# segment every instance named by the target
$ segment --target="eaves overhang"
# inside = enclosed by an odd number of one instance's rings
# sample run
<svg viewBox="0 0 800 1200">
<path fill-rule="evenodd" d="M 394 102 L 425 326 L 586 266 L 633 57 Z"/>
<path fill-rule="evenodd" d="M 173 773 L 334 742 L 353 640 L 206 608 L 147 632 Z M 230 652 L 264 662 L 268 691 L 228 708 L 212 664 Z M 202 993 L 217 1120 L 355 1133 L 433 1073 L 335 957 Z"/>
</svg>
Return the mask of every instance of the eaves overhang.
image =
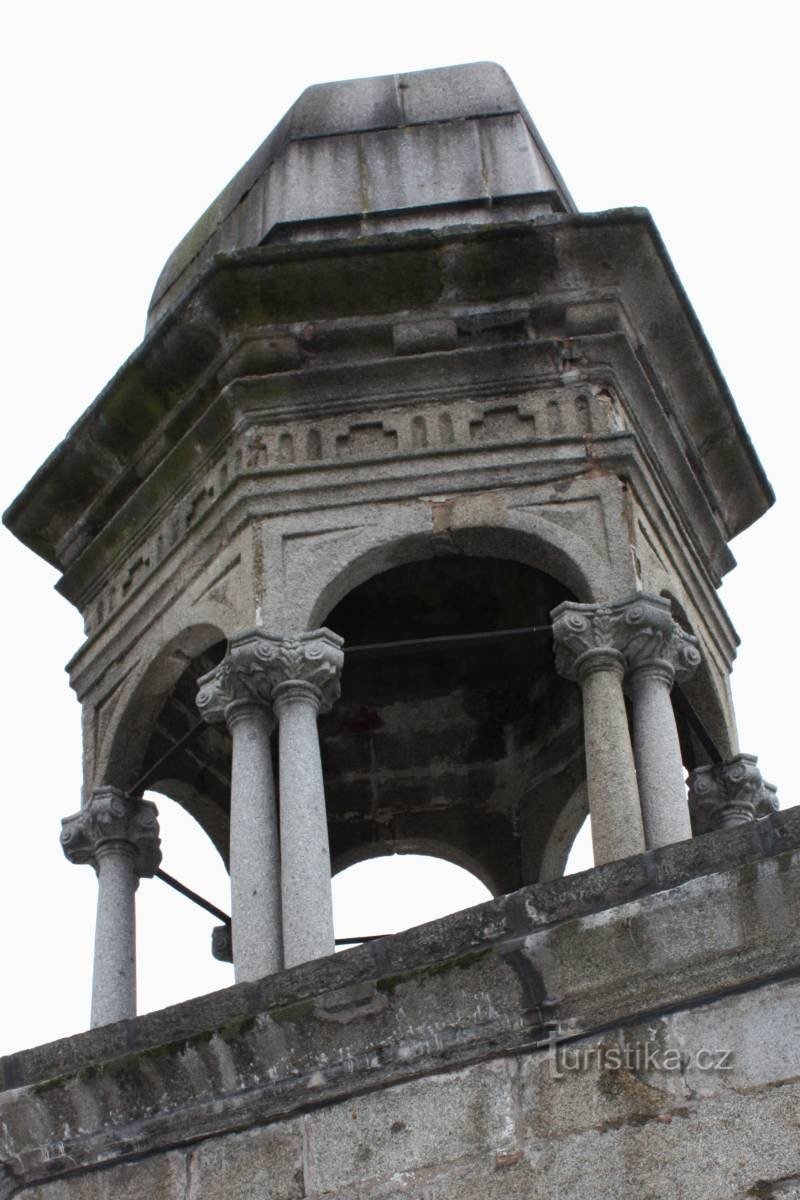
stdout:
<svg viewBox="0 0 800 1200">
<path fill-rule="evenodd" d="M 539 334 L 568 341 L 574 333 L 568 314 L 576 307 L 605 313 L 614 308 L 659 402 L 682 438 L 688 460 L 715 511 L 722 536 L 730 540 L 764 513 L 775 498 L 711 350 L 648 212 L 635 208 L 588 215 L 554 215 L 542 220 L 440 232 L 398 234 L 260 248 L 217 255 L 209 262 L 184 300 L 159 321 L 4 514 L 4 522 L 22 542 L 63 571 L 185 436 L 235 375 L 291 373 L 294 380 L 324 363 L 392 353 L 391 329 L 396 320 L 449 318 L 466 330 L 476 311 L 506 307 L 529 314 L 528 339 Z M 256 349 L 250 361 L 241 349 L 249 340 Z"/>
</svg>

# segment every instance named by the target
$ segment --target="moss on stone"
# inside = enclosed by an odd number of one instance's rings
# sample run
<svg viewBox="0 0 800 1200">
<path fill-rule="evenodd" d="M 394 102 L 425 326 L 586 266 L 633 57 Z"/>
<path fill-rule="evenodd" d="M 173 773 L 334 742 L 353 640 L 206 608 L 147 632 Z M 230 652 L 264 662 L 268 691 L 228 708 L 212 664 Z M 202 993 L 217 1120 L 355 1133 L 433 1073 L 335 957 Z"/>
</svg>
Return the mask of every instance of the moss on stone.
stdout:
<svg viewBox="0 0 800 1200">
<path fill-rule="evenodd" d="M 455 969 L 466 969 L 494 952 L 492 947 L 486 947 L 482 949 L 468 952 L 462 955 L 393 975 L 384 977 L 378 980 L 376 986 L 379 991 L 391 993 L 400 985 L 409 981 L 427 978 L 431 978 L 448 973 Z"/>
<path fill-rule="evenodd" d="M 314 1009 L 314 1000 L 307 999 L 273 1009 L 269 1014 L 272 1019 L 279 1022 L 289 1022 L 294 1023 L 310 1015 Z"/>
<path fill-rule="evenodd" d="M 256 1026 L 256 1019 L 253 1015 L 234 1019 L 220 1026 L 216 1032 L 219 1037 L 226 1041 L 234 1037 L 243 1035 L 251 1031 Z"/>
</svg>

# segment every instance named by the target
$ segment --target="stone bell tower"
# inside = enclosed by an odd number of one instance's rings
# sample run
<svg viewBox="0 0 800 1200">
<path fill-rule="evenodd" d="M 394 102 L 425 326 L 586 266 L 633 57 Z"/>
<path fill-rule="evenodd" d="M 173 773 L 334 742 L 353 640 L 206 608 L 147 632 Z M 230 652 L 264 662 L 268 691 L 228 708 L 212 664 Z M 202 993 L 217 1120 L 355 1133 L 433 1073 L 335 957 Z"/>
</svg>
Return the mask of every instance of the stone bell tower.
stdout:
<svg viewBox="0 0 800 1200">
<path fill-rule="evenodd" d="M 85 716 L 82 807 L 63 821 L 63 851 L 99 877 L 91 1031 L 1 1061 L 0 1194 L 54 1200 L 151 1195 L 177 1200 L 234 1196 L 487 1198 L 799 1195 L 797 1003 L 800 822 L 738 745 L 728 683 L 737 640 L 716 591 L 734 562 L 727 543 L 772 504 L 770 487 L 648 212 L 636 209 L 580 214 L 507 75 L 491 63 L 316 86 L 307 90 L 176 249 L 154 288 L 145 339 L 4 515 L 14 534 L 62 572 L 58 590 L 85 615 L 86 639 L 68 667 Z M 157 814 L 146 789 L 180 802 L 216 844 L 231 871 L 231 916 L 214 931 L 214 953 L 233 958 L 236 986 L 140 1018 L 135 1015 L 135 894 L 141 877 L 161 876 Z M 364 858 L 398 852 L 435 853 L 472 870 L 494 893 L 491 903 L 334 956 L 330 874 Z M 570 844 L 590 811 L 596 868 L 564 880 Z"/>
</svg>

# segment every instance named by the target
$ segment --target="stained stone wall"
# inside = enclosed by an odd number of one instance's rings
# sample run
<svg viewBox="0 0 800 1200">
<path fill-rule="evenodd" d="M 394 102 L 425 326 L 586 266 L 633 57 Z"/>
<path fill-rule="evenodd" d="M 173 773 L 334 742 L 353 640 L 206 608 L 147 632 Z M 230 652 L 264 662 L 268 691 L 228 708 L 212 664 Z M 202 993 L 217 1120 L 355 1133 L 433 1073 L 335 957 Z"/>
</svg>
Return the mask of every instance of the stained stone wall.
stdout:
<svg viewBox="0 0 800 1200">
<path fill-rule="evenodd" d="M 800 1197 L 800 937 L 795 920 L 800 889 L 800 808 L 737 829 L 714 834 L 511 895 L 401 935 L 140 1018 L 8 1057 L 0 1063 L 0 1145 L 6 1166 L 5 1197 L 20 1187 L 26 1200 L 194 1200 L 309 1199 L 541 1200 L 665 1200 L 736 1200 Z"/>
<path fill-rule="evenodd" d="M 146 337 L 3 516 L 15 536 L 60 570 L 59 591 L 84 614 L 86 639 L 67 668 L 83 708 L 85 802 L 99 785 L 136 792 L 142 780 L 186 806 L 224 854 L 228 852 L 231 742 L 223 726 L 206 727 L 188 744 L 197 679 L 220 661 L 227 640 L 251 629 L 292 636 L 330 621 L 352 646 L 422 635 L 506 630 L 545 622 L 559 600 L 613 604 L 637 590 L 667 596 L 704 655 L 685 692 L 725 756 L 738 750 L 728 679 L 738 640 L 716 592 L 734 562 L 728 543 L 771 505 L 772 491 L 650 216 L 643 209 L 579 215 L 508 77 L 491 63 L 329 85 L 306 92 L 171 256 L 156 286 Z M 555 675 L 549 643 L 529 650 L 463 651 L 460 661 L 418 661 L 406 676 L 350 658 L 341 703 L 322 722 L 334 866 L 426 838 L 506 894 L 481 908 L 162 1011 L 13 1055 L 0 1062 L 0 1195 L 42 1200 L 296 1198 L 415 1200 L 800 1197 L 797 995 L 799 983 L 800 809 L 554 881 L 586 811 L 578 687 Z M 685 766 L 697 748 L 679 719 Z M 626 1046 L 651 1058 L 612 1066 Z M 698 1064 L 697 1053 L 728 1056 L 711 1069 Z M 172 746 L 165 778 L 149 769 Z"/>
</svg>

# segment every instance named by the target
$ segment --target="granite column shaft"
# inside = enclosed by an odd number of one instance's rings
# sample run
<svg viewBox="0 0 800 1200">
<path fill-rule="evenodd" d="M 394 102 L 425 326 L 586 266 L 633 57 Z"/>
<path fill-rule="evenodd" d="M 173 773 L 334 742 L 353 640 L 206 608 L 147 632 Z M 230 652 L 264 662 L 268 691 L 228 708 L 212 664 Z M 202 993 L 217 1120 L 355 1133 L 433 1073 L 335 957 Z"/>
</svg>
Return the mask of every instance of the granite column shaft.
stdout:
<svg viewBox="0 0 800 1200">
<path fill-rule="evenodd" d="M 136 1013 L 136 943 L 135 896 L 140 876 L 153 876 L 161 859 L 156 806 L 151 802 L 131 797 L 113 786 L 95 789 L 86 807 L 62 822 L 61 845 L 68 859 L 75 863 L 87 863 L 94 866 L 98 877 L 98 896 L 95 935 L 91 1017 L 92 1027 L 134 1017 Z"/>
<path fill-rule="evenodd" d="M 230 826 L 230 863 L 233 960 L 236 982 L 254 980 L 278 971 L 282 965 L 279 845 L 274 782 L 270 742 L 273 720 L 267 708 L 259 702 L 240 700 L 226 706 L 225 717 L 233 739 Z"/>
<path fill-rule="evenodd" d="M 136 944 L 135 895 L 138 884 L 134 860 L 134 849 L 127 841 L 116 840 L 103 843 L 96 852 L 98 886 L 91 1010 L 91 1026 L 94 1027 L 134 1017 L 136 1013 Z"/>
<path fill-rule="evenodd" d="M 326 810 L 317 721 L 321 700 L 319 688 L 300 679 L 279 683 L 274 694 L 275 711 L 279 722 L 281 859 L 282 901 L 285 966 L 289 966 L 334 953 L 334 938 L 331 889 L 331 872 Z"/>
<path fill-rule="evenodd" d="M 628 684 L 633 708 L 633 739 L 646 844 L 650 849 L 688 839 L 692 836 L 687 794 L 678 735 L 670 694 L 674 678 L 674 670 L 667 661 L 657 660 L 635 667 L 630 674 Z"/>
<path fill-rule="evenodd" d="M 622 684 L 625 663 L 615 651 L 595 650 L 587 653 L 577 664 L 577 672 L 582 691 L 584 711 L 584 731 L 588 795 L 592 822 L 592 836 L 596 865 L 642 852 L 645 846 L 637 781 Z"/>
</svg>

